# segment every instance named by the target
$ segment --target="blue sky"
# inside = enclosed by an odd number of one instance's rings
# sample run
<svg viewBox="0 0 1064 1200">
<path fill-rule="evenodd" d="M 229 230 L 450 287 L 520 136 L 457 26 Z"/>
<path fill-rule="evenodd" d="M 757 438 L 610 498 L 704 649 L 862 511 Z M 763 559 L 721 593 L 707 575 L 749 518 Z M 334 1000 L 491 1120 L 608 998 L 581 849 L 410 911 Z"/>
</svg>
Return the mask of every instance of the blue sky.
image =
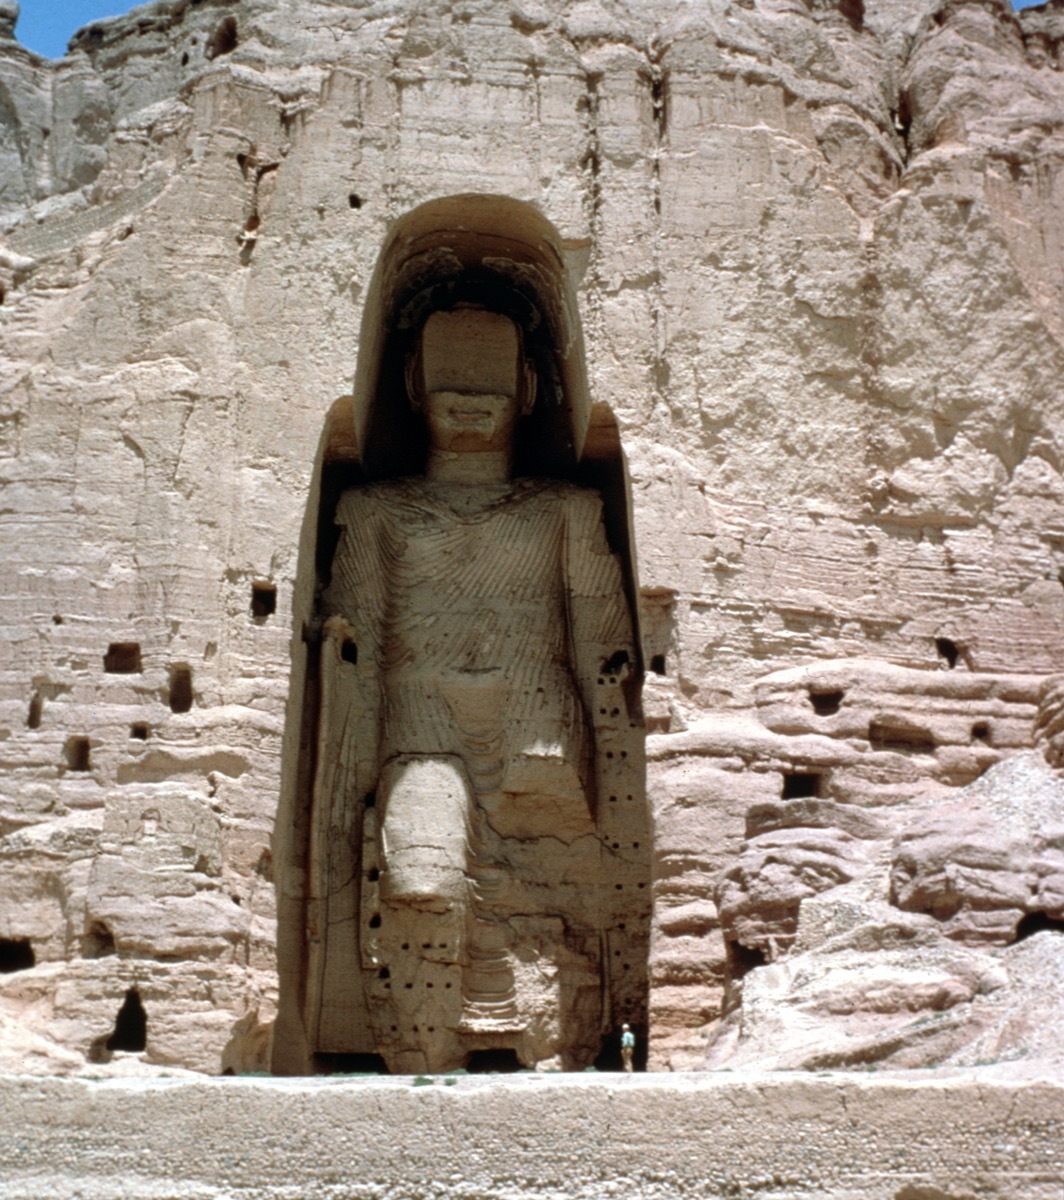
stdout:
<svg viewBox="0 0 1064 1200">
<path fill-rule="evenodd" d="M 26 47 L 48 57 L 55 58 L 62 56 L 71 37 L 76 30 L 98 18 L 123 14 L 143 0 L 20 0 L 21 12 L 16 30 L 17 39 Z"/>
<path fill-rule="evenodd" d="M 99 18 L 121 14 L 136 6 L 128 0 L 21 0 L 21 14 L 17 29 L 18 40 L 24 45 L 40 54 L 54 58 L 62 56 L 70 38 L 77 29 Z M 1028 7 L 1042 0 L 1013 0 L 1014 9 Z"/>
</svg>

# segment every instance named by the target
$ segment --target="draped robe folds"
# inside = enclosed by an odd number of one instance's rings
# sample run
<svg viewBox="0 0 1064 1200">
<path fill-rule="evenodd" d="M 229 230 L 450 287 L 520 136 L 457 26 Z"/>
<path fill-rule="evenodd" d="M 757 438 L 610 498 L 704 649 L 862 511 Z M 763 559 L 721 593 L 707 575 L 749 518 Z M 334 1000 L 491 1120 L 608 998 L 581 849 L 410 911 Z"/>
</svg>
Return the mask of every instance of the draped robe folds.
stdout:
<svg viewBox="0 0 1064 1200">
<path fill-rule="evenodd" d="M 323 1052 L 376 1052 L 402 1018 L 373 990 L 391 962 L 386 929 L 371 930 L 367 919 L 382 907 L 382 889 L 399 887 L 401 853 L 418 853 L 419 824 L 439 830 L 437 856 L 463 855 L 468 876 L 503 871 L 515 913 L 538 902 L 585 956 L 592 974 L 603 971 L 602 926 L 606 916 L 599 817 L 613 753 L 630 728 L 623 688 L 626 662 L 635 665 L 632 622 L 618 562 L 607 545 L 598 493 L 555 481 L 529 480 L 472 488 L 408 479 L 353 488 L 340 499 L 336 520 L 342 530 L 325 599 L 321 704 L 311 839 L 307 1017 L 312 1044 Z M 447 762 L 469 784 L 466 797 L 440 797 L 436 811 L 388 812 L 390 780 L 407 761 Z M 432 958 L 453 962 L 461 950 L 461 928 Z M 600 1008 L 578 1039 L 593 1040 L 610 1016 Z M 458 995 L 452 1002 L 452 1027 L 461 1023 Z"/>
</svg>

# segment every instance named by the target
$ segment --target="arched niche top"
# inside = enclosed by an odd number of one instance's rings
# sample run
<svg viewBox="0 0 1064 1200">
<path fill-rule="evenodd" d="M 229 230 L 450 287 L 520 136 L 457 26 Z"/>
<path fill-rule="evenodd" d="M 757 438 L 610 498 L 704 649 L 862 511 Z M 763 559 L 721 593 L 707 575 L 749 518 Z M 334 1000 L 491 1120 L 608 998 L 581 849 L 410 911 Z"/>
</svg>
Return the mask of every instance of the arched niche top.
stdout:
<svg viewBox="0 0 1064 1200">
<path fill-rule="evenodd" d="M 466 193 L 426 202 L 399 219 L 382 247 L 363 311 L 359 358 L 352 400 L 349 451 L 369 479 L 415 470 L 421 434 L 409 411 L 402 370 L 406 355 L 431 310 L 467 301 L 508 313 L 522 327 L 526 350 L 536 363 L 537 401 L 524 442 L 537 473 L 564 472 L 582 458 L 593 418 L 585 366 L 583 340 L 577 306 L 557 229 L 530 204 L 504 196 Z"/>
</svg>

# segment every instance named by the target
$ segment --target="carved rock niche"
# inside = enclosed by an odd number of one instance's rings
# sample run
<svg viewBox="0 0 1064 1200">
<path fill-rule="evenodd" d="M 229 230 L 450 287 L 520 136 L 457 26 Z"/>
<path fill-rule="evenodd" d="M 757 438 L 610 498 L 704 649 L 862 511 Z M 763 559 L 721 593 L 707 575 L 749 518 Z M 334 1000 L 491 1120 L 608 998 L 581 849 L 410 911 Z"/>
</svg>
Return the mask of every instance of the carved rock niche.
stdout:
<svg viewBox="0 0 1064 1200">
<path fill-rule="evenodd" d="M 645 791 L 642 671 L 625 465 L 612 412 L 589 398 L 579 320 L 560 237 L 534 208 L 503 197 L 460 196 L 424 204 L 401 220 L 382 249 L 364 313 L 354 396 L 336 401 L 323 432 L 318 478 L 297 598 L 306 635 L 294 666 L 284 793 L 277 826 L 281 1003 L 273 1066 L 278 1073 L 366 1069 L 408 1072 L 516 1066 L 571 1069 L 611 1064 L 622 1022 L 646 1030 L 651 848 Z"/>
</svg>

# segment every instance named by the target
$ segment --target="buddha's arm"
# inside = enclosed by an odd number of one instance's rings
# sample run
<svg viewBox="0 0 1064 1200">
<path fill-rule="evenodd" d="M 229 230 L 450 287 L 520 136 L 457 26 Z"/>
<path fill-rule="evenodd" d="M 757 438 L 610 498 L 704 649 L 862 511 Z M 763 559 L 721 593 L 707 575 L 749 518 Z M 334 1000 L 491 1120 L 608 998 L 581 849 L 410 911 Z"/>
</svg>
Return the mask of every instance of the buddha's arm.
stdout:
<svg viewBox="0 0 1064 1200">
<path fill-rule="evenodd" d="M 608 546 L 603 523 L 602 502 L 595 491 L 574 492 L 568 501 L 565 558 L 571 661 L 598 748 L 610 733 L 629 730 L 628 693 L 624 687 L 636 670 L 637 659 L 633 636 L 633 626 L 619 562 Z"/>
<path fill-rule="evenodd" d="M 324 622 L 320 650 L 319 703 L 308 872 L 308 972 L 306 1000 L 309 1023 L 319 1044 L 347 1044 L 364 1017 L 358 971 L 364 952 L 359 927 L 363 846 L 374 830 L 364 798 L 376 787 L 380 709 L 376 648 L 380 640 L 382 580 L 378 515 L 365 493 L 348 492 L 341 499 L 336 519 L 343 531 L 333 560 L 331 583 L 323 599 Z"/>
<path fill-rule="evenodd" d="M 319 773 L 339 768 L 348 781 L 356 780 L 358 799 L 374 787 L 377 769 L 381 698 L 378 665 L 385 605 L 385 565 L 382 561 L 381 506 L 366 492 L 354 490 L 342 495 L 336 515 L 341 534 L 332 565 L 332 576 L 324 597 L 325 621 L 322 632 L 322 711 L 319 741 Z"/>
</svg>

